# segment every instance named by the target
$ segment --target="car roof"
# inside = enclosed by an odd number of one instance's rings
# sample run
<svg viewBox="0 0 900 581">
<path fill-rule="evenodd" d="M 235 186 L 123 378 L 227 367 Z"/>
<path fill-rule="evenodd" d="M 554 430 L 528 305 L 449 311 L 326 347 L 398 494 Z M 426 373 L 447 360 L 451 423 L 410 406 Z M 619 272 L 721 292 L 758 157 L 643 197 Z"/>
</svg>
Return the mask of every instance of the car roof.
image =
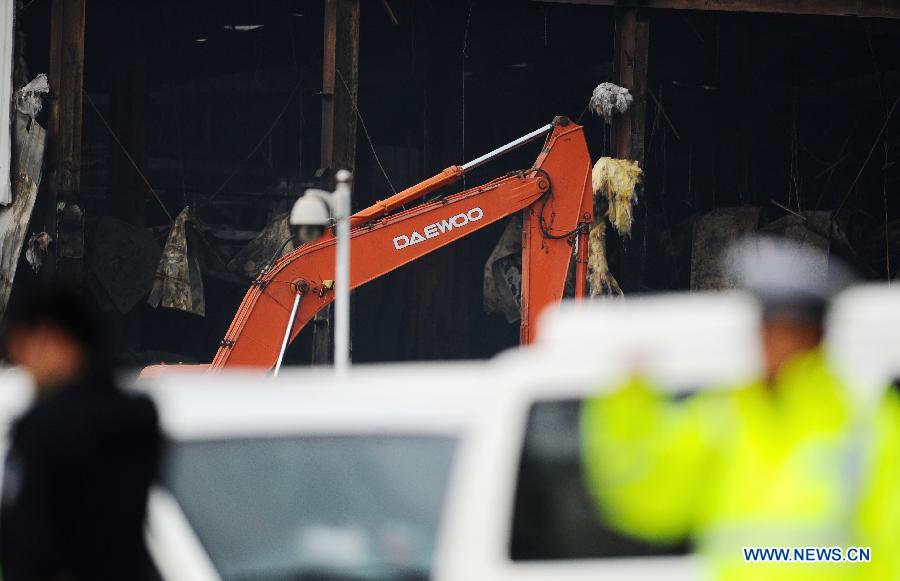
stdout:
<svg viewBox="0 0 900 581">
<path fill-rule="evenodd" d="M 136 387 L 151 396 L 158 406 L 163 427 L 169 437 L 176 439 L 224 439 L 228 438 L 326 434 L 417 434 L 450 435 L 459 433 L 477 421 L 494 398 L 489 365 L 486 361 L 461 363 L 397 364 L 373 366 L 354 366 L 342 380 L 329 368 L 284 368 L 278 378 L 246 370 L 214 373 L 166 374 L 156 379 L 140 382 Z"/>
<path fill-rule="evenodd" d="M 729 387 L 759 375 L 762 359 L 758 336 L 759 306 L 749 295 L 736 292 L 714 293 L 675 293 L 639 296 L 625 300 L 603 300 L 579 303 L 568 302 L 553 310 L 549 310 L 541 317 L 537 342 L 530 348 L 511 350 L 497 358 L 496 363 L 510 374 L 519 374 L 522 386 L 516 391 L 534 396 L 580 395 L 600 389 L 616 387 L 636 372 L 657 382 L 659 388 L 677 391 L 688 389 Z"/>
<path fill-rule="evenodd" d="M 896 285 L 880 284 L 866 284 L 850 288 L 841 294 L 834 303 L 829 314 L 826 346 L 830 359 L 847 382 L 866 400 L 877 403 L 886 385 L 900 377 L 900 289 Z"/>
</svg>

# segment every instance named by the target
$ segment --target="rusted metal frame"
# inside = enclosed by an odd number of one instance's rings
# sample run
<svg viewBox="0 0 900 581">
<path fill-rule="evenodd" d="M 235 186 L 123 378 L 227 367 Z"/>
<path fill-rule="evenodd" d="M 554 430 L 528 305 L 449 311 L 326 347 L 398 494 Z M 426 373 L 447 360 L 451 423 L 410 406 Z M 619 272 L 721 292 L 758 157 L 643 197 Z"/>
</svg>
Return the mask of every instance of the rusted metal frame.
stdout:
<svg viewBox="0 0 900 581">
<path fill-rule="evenodd" d="M 359 0 L 325 0 L 323 62 L 321 156 L 319 175 L 323 178 L 323 184 L 329 189 L 334 186 L 334 176 L 338 169 L 346 169 L 352 173 L 355 169 L 357 117 L 356 110 L 358 83 L 358 56 L 360 4 Z M 331 325 L 331 306 L 318 313 L 313 322 L 313 363 L 326 363 L 331 361 L 333 355 Z"/>
<path fill-rule="evenodd" d="M 644 164 L 646 119 L 645 114 L 648 95 L 647 75 L 648 71 L 649 22 L 637 20 L 637 8 L 624 8 L 616 12 L 616 42 L 615 65 L 618 76 L 618 84 L 630 90 L 634 100 L 629 110 L 614 120 L 613 131 L 613 143 L 616 158 L 635 160 L 642 168 Z M 626 253 L 623 273 L 627 279 L 636 282 L 642 280 L 646 266 L 642 251 Z"/>
<path fill-rule="evenodd" d="M 636 102 L 638 97 L 633 92 L 635 84 L 634 59 L 636 48 L 636 38 L 637 18 L 635 9 L 629 8 L 616 12 L 616 61 L 615 65 L 618 77 L 618 84 L 630 90 Z M 622 159 L 629 159 L 631 155 L 631 150 L 633 115 L 633 106 L 632 109 L 616 119 L 615 126 L 615 145 L 616 157 Z"/>
<path fill-rule="evenodd" d="M 322 100 L 322 121 L 320 171 L 330 169 L 332 165 L 334 152 L 334 102 L 336 71 L 337 29 L 337 6 L 338 0 L 325 0 L 322 84 L 321 96 Z"/>
<path fill-rule="evenodd" d="M 43 202 L 46 231 L 55 234 L 57 219 L 57 202 L 72 199 L 77 195 L 80 184 L 82 113 L 85 23 L 85 0 L 54 0 L 51 11 L 51 21 L 49 78 L 51 93 L 48 121 L 48 185 Z M 44 276 L 52 277 L 56 271 L 55 247 L 50 253 L 43 269 Z"/>
<path fill-rule="evenodd" d="M 628 89 L 635 100 L 629 111 L 616 119 L 614 135 L 616 156 L 622 159 L 631 159 L 643 164 L 644 150 L 645 114 L 648 91 L 647 85 L 649 30 L 649 23 L 638 21 L 635 9 L 625 9 L 617 14 L 616 23 L 617 34 L 616 67 L 618 74 L 618 84 Z"/>
<path fill-rule="evenodd" d="M 334 102 L 332 135 L 333 135 L 332 171 L 329 176 L 328 187 L 336 186 L 334 179 L 336 172 L 342 168 L 355 174 L 356 142 L 357 129 L 358 67 L 360 0 L 338 0 L 336 13 L 337 23 L 335 32 L 334 85 Z"/>
</svg>

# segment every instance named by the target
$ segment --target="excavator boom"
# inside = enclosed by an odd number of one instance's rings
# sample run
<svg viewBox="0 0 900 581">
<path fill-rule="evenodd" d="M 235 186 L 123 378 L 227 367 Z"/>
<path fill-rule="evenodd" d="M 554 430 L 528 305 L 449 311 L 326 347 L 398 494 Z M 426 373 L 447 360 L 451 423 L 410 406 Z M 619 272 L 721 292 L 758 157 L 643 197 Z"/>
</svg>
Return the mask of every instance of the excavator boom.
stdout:
<svg viewBox="0 0 900 581">
<path fill-rule="evenodd" d="M 584 295 L 587 257 L 587 230 L 593 218 L 590 178 L 590 159 L 581 127 L 559 117 L 553 124 L 515 141 L 511 146 L 549 132 L 543 149 L 532 168 L 497 178 L 483 185 L 423 203 L 403 211 L 393 211 L 461 178 L 465 171 L 489 159 L 487 155 L 463 166 L 454 166 L 429 179 L 351 216 L 351 288 L 356 288 L 516 212 L 523 211 L 523 254 L 521 342 L 530 343 L 534 336 L 534 322 L 541 309 L 562 299 L 571 257 L 576 256 L 576 296 Z M 322 309 L 332 301 L 335 264 L 335 238 L 330 231 L 318 240 L 301 246 L 264 271 L 248 290 L 211 364 L 211 369 L 240 366 L 270 369 L 276 364 L 288 321 L 295 314 L 290 340 Z"/>
</svg>

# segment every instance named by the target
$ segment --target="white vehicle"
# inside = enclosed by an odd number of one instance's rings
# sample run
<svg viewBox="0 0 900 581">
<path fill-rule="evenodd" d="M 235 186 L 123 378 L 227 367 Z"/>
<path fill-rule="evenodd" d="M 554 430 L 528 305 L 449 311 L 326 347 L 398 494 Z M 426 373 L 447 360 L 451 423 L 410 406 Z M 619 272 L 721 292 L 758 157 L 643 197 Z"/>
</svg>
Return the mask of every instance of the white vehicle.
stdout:
<svg viewBox="0 0 900 581">
<path fill-rule="evenodd" d="M 581 307 L 570 304 L 546 320 L 536 346 L 514 350 L 490 362 L 359 366 L 340 384 L 330 370 L 285 370 L 278 379 L 244 375 L 167 375 L 144 386 L 158 404 L 170 448 L 161 484 L 151 495 L 147 541 L 162 579 L 169 580 L 432 579 L 436 581 L 697 578 L 703 565 L 682 546 L 660 548 L 627 540 L 602 525 L 583 486 L 580 471 L 579 409 L 581 401 L 639 368 L 677 391 L 738 382 L 759 369 L 756 304 L 740 294 L 662 296 Z M 875 387 L 900 370 L 900 313 L 900 292 L 868 287 L 849 291 L 836 310 L 829 346 L 844 371 Z M 20 409 L 26 400 L 20 397 L 0 410 Z"/>
<path fill-rule="evenodd" d="M 160 407 L 164 428 L 172 442 L 163 486 L 152 494 L 149 527 L 152 553 L 164 579 L 315 579 L 499 579 L 694 578 L 698 568 L 682 546 L 661 548 L 630 541 L 601 526 L 580 476 L 578 420 L 580 400 L 633 369 L 638 346 L 642 368 L 682 382 L 706 382 L 753 371 L 756 310 L 744 296 L 719 295 L 706 297 L 664 297 L 611 305 L 607 310 L 567 308 L 546 328 L 546 342 L 531 349 L 516 350 L 494 361 L 443 365 L 419 364 L 355 368 L 345 384 L 336 384 L 330 370 L 292 370 L 273 380 L 238 376 L 163 376 L 150 392 Z M 589 329 L 628 323 L 608 341 L 566 328 Z M 552 334 L 562 328 L 564 339 Z"/>
<path fill-rule="evenodd" d="M 687 554 L 687 546 L 658 547 L 626 538 L 603 525 L 583 483 L 580 460 L 580 410 L 583 399 L 616 386 L 635 370 L 663 380 L 666 387 L 682 390 L 740 381 L 755 372 L 760 361 L 756 336 L 757 306 L 741 294 L 693 295 L 684 294 L 605 302 L 593 305 L 570 304 L 544 318 L 536 347 L 509 352 L 493 363 L 498 376 L 514 373 L 519 382 L 505 391 L 500 414 L 491 421 L 481 436 L 481 443 L 461 463 L 451 494 L 435 569 L 437 581 L 476 579 L 508 580 L 691 579 L 699 577 L 701 564 Z"/>
<path fill-rule="evenodd" d="M 306 579 L 373 580 L 389 579 L 424 580 L 431 576 L 437 534 L 446 506 L 446 492 L 463 448 L 476 441 L 473 435 L 494 410 L 493 392 L 484 364 L 417 364 L 355 367 L 341 383 L 330 369 L 284 370 L 278 378 L 241 373 L 168 375 L 137 385 L 157 403 L 167 447 L 159 484 L 150 492 L 146 538 L 158 575 L 165 581 L 258 581 Z M 30 384 L 22 373 L 0 370 L 0 447 L 5 453 L 7 429 L 30 402 Z"/>
<path fill-rule="evenodd" d="M 329 370 L 284 371 L 277 379 L 237 374 L 166 376 L 147 389 L 157 403 L 169 442 L 161 485 L 151 494 L 148 524 L 149 547 L 162 577 L 167 581 L 337 579 L 429 579 L 450 474 L 480 419 L 491 412 L 492 398 L 480 366 L 456 365 L 357 367 L 342 385 Z"/>
<path fill-rule="evenodd" d="M 686 553 L 686 547 L 658 548 L 624 539 L 602 525 L 583 486 L 580 465 L 579 408 L 584 398 L 620 384 L 635 369 L 657 380 L 660 386 L 678 392 L 740 384 L 759 373 L 761 357 L 758 335 L 759 309 L 749 297 L 736 293 L 708 295 L 682 293 L 581 306 L 570 304 L 543 319 L 537 346 L 511 351 L 493 362 L 495 375 L 512 377 L 497 414 L 480 434 L 480 444 L 466 449 L 472 453 L 461 460 L 450 495 L 435 566 L 437 581 L 488 579 L 500 581 L 536 581 L 616 579 L 691 579 L 704 577 L 703 561 Z M 900 291 L 883 285 L 868 285 L 849 289 L 837 301 L 830 317 L 826 348 L 838 372 L 843 375 L 860 406 L 877 405 L 886 385 L 900 377 Z"/>
</svg>

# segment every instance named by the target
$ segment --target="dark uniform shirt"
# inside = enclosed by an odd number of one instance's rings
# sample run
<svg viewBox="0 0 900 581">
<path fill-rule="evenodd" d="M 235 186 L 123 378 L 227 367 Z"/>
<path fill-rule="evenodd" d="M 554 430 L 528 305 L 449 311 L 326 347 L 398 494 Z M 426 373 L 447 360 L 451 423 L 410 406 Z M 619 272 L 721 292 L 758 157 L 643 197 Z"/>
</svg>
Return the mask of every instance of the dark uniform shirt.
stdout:
<svg viewBox="0 0 900 581">
<path fill-rule="evenodd" d="M 152 578 L 150 560 L 142 537 L 148 490 L 156 473 L 161 439 L 155 406 L 147 397 L 122 392 L 109 380 L 97 379 L 55 389 L 42 395 L 14 426 L 4 473 L 0 511 L 0 565 L 3 581 L 23 581 L 140 580 Z"/>
</svg>

